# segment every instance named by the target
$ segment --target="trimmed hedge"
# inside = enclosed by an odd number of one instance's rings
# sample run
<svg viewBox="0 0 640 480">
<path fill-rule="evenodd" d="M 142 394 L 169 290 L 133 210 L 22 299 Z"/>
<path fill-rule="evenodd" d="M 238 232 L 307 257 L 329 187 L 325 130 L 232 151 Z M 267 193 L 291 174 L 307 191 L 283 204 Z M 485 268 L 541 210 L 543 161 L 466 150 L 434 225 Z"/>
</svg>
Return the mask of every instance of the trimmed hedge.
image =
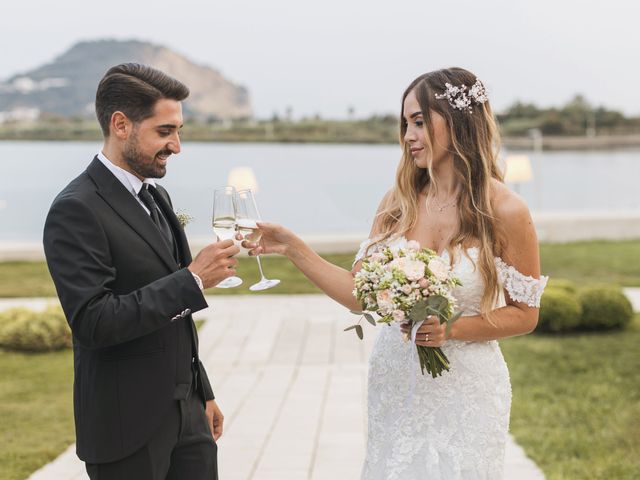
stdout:
<svg viewBox="0 0 640 480">
<path fill-rule="evenodd" d="M 541 332 L 556 333 L 578 331 L 584 331 L 607 330 L 624 327 L 631 322 L 634 313 L 631 305 L 620 287 L 609 285 L 592 285 L 578 289 L 573 282 L 562 279 L 551 279 L 542 297 L 537 330 Z"/>
<path fill-rule="evenodd" d="M 24 308 L 11 309 L 0 313 L 0 347 L 10 350 L 33 352 L 40 352 L 58 350 L 72 347 L 72 337 L 71 332 L 61 308 L 57 306 L 51 306 L 42 311 L 35 311 Z"/>
<path fill-rule="evenodd" d="M 559 289 L 564 291 L 569 294 L 574 295 L 578 293 L 578 289 L 575 283 L 569 280 L 564 279 L 560 279 L 550 278 L 547 285 L 547 289 L 551 288 L 555 289 Z M 547 290 L 545 288 L 545 295 Z"/>
<path fill-rule="evenodd" d="M 621 288 L 608 285 L 592 286 L 582 289 L 579 296 L 583 311 L 581 325 L 584 329 L 591 330 L 605 330 L 619 328 L 623 328 L 630 323 L 633 317 L 633 309 L 631 304 L 624 294 Z"/>
<path fill-rule="evenodd" d="M 564 288 L 548 286 L 542 296 L 538 324 L 538 331 L 555 333 L 564 332 L 575 330 L 580 326 L 582 313 L 582 307 L 576 295 L 569 292 Z"/>
</svg>

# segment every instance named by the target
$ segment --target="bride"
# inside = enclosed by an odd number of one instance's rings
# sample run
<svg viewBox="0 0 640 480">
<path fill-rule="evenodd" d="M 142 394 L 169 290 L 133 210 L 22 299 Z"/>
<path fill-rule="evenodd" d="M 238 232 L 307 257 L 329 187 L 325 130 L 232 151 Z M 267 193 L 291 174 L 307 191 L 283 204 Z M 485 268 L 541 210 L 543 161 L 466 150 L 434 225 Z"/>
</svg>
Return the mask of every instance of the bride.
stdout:
<svg viewBox="0 0 640 480">
<path fill-rule="evenodd" d="M 452 291 L 464 315 L 454 323 L 448 337 L 435 317 L 429 317 L 417 332 L 415 343 L 430 347 L 441 347 L 450 361 L 451 370 L 436 378 L 420 373 L 412 344 L 403 340 L 407 325 L 381 326 L 369 361 L 367 453 L 362 473 L 362 480 L 414 480 L 499 479 L 503 477 L 503 460 L 509 424 L 511 392 L 508 370 L 496 340 L 529 333 L 536 327 L 540 300 L 547 278 L 541 277 L 536 233 L 526 204 L 505 186 L 496 163 L 497 129 L 484 87 L 474 74 L 459 67 L 428 72 L 415 79 L 403 93 L 400 126 L 402 154 L 394 185 L 380 203 L 369 238 L 363 242 L 350 272 L 323 260 L 298 237 L 280 225 L 260 223 L 263 235 L 260 245 L 243 242 L 251 254 L 272 253 L 285 255 L 314 283 L 329 296 L 351 310 L 361 310 L 353 295 L 354 278 L 363 258 L 386 245 L 401 245 L 413 239 L 446 259 L 463 285 Z"/>
</svg>

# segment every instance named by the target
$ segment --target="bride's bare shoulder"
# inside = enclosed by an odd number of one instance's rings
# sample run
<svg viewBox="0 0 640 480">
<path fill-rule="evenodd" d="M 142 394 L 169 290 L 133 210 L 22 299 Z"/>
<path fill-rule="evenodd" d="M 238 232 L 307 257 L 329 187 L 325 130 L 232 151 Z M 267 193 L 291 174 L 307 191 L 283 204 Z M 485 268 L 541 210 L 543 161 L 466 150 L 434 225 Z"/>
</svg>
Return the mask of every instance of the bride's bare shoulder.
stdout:
<svg viewBox="0 0 640 480">
<path fill-rule="evenodd" d="M 523 199 L 518 195 L 510 190 L 501 182 L 494 180 L 492 184 L 491 196 L 493 209 L 500 230 L 504 235 L 504 243 L 499 249 L 500 256 L 508 263 L 514 266 L 521 272 L 530 275 L 539 273 L 539 263 L 537 237 L 535 227 L 528 207 Z"/>
<path fill-rule="evenodd" d="M 524 200 L 517 194 L 509 189 L 505 184 L 497 180 L 493 179 L 491 185 L 491 201 L 495 216 L 502 225 L 509 230 L 512 228 L 517 227 L 519 222 L 530 220 L 530 212 L 528 207 Z"/>
</svg>

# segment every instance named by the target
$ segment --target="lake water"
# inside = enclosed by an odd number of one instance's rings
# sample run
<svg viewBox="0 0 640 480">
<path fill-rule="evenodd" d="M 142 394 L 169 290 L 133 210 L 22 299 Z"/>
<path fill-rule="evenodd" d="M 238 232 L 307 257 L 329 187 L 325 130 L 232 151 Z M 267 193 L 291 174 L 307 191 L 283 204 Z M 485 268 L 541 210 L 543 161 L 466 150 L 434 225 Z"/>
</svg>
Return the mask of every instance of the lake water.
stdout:
<svg viewBox="0 0 640 480">
<path fill-rule="evenodd" d="M 392 185 L 400 153 L 399 146 L 387 145 L 251 144 L 184 143 L 181 155 L 170 158 L 167 176 L 160 181 L 171 193 L 174 206 L 196 217 L 187 229 L 191 236 L 211 235 L 210 223 L 213 187 L 225 184 L 231 168 L 245 166 L 254 169 L 259 189 L 257 200 L 264 219 L 281 223 L 302 234 L 349 234 L 367 232 L 380 199 Z M 541 212 L 578 211 L 617 211 L 640 210 L 640 194 L 637 185 L 640 178 L 640 150 L 611 151 L 525 152 L 531 160 L 534 180 L 518 188 L 532 210 Z M 83 171 L 101 146 L 96 142 L 0 142 L 0 241 L 39 241 L 46 213 L 55 195 L 73 178 Z"/>
</svg>

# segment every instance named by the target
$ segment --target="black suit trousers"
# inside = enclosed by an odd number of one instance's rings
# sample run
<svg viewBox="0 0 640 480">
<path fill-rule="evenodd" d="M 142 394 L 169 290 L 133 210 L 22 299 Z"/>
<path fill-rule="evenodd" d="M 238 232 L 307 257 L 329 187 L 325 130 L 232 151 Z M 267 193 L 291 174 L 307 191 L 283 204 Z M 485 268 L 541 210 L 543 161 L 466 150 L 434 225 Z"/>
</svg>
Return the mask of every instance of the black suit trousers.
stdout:
<svg viewBox="0 0 640 480">
<path fill-rule="evenodd" d="M 127 457 L 118 461 L 98 464 L 86 463 L 86 470 L 91 480 L 218 480 L 217 467 L 217 446 L 213 439 L 206 417 L 203 402 L 198 393 L 193 391 L 186 400 L 176 400 L 160 427 L 146 445 Z"/>
</svg>

